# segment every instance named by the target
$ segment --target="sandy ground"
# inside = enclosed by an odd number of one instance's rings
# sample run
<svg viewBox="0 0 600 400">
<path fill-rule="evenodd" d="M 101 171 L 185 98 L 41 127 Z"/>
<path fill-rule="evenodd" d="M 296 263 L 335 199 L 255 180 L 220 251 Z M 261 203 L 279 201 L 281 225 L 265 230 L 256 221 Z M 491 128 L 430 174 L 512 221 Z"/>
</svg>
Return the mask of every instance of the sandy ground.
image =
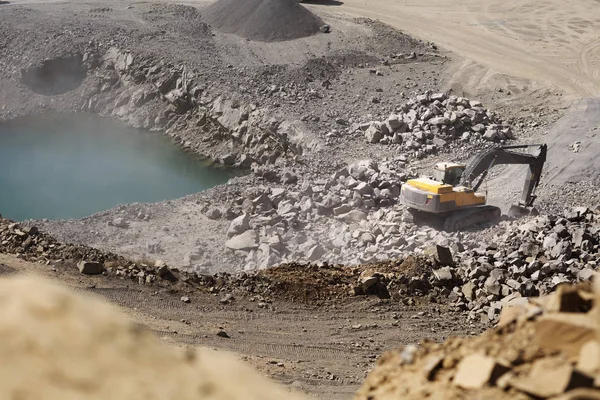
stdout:
<svg viewBox="0 0 600 400">
<path fill-rule="evenodd" d="M 484 2 L 476 0 L 460 0 L 449 2 L 438 0 L 421 1 L 413 0 L 379 0 L 375 1 L 355 0 L 345 0 L 339 10 L 348 14 L 366 16 L 379 19 L 416 37 L 432 41 L 464 58 L 464 63 L 455 73 L 455 80 L 472 83 L 483 88 L 500 74 L 514 78 L 532 81 L 530 91 L 540 84 L 564 92 L 570 99 L 600 95 L 600 32 L 597 28 L 600 17 L 597 1 L 591 0 L 576 0 L 567 2 L 556 0 L 493 0 Z M 512 79 L 506 79 L 507 84 L 512 84 Z"/>
<path fill-rule="evenodd" d="M 76 269 L 48 266 L 26 262 L 0 253 L 0 276 L 18 273 L 25 273 L 50 279 L 75 289 L 100 296 L 121 307 L 133 320 L 146 326 L 165 341 L 182 346 L 199 346 L 225 350 L 233 353 L 276 381 L 307 393 L 314 399 L 351 399 L 381 353 L 399 345 L 417 343 L 424 337 L 439 341 L 451 336 L 481 333 L 481 327 L 468 325 L 462 316 L 440 309 L 439 305 L 428 303 L 406 306 L 399 302 L 381 301 L 375 297 L 355 298 L 349 297 L 325 307 L 315 307 L 276 299 L 265 307 L 259 306 L 259 301 L 238 300 L 226 305 L 220 304 L 218 296 L 194 291 L 188 293 L 159 291 L 155 287 L 139 286 L 128 280 L 80 275 Z M 188 305 L 180 300 L 182 295 L 188 295 L 191 301 Z M 216 335 L 222 329 L 231 337 L 223 338 Z"/>
</svg>

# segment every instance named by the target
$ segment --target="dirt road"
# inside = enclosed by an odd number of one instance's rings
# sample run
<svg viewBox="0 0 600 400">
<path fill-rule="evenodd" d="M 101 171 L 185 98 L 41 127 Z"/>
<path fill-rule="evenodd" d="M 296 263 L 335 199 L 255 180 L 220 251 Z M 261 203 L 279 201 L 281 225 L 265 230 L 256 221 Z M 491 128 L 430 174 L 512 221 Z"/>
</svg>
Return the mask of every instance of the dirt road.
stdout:
<svg viewBox="0 0 600 400">
<path fill-rule="evenodd" d="M 321 399 L 350 399 L 376 360 L 385 351 L 403 344 L 418 343 L 424 336 L 438 341 L 451 336 L 481 332 L 481 326 L 469 326 L 463 317 L 426 302 L 408 307 L 397 301 L 382 301 L 374 297 L 350 297 L 328 305 L 319 307 L 276 299 L 270 304 L 239 298 L 228 304 L 221 304 L 222 295 L 204 293 L 197 291 L 185 292 L 138 285 L 130 280 L 81 275 L 76 269 L 63 266 L 56 267 L 26 262 L 8 255 L 0 254 L 0 277 L 16 273 L 25 273 L 39 275 L 76 289 L 98 295 L 122 307 L 132 319 L 146 326 L 166 341 L 183 346 L 202 346 L 233 352 L 276 381 L 308 393 L 311 397 Z M 190 297 L 190 304 L 180 301 L 182 294 Z M 218 331 L 225 331 L 230 338 L 217 336 Z"/>
</svg>

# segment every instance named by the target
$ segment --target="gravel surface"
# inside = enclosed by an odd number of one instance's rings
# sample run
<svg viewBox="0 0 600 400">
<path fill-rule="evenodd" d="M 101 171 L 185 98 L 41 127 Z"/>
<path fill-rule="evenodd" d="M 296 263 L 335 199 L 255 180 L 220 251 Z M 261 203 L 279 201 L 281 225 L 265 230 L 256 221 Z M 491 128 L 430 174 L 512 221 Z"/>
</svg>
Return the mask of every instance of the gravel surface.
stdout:
<svg viewBox="0 0 600 400">
<path fill-rule="evenodd" d="M 207 7 L 205 14 L 205 20 L 214 28 L 225 33 L 232 33 L 247 39 L 269 42 L 290 40 L 308 36 L 318 33 L 320 27 L 324 25 L 323 21 L 301 5 L 295 0 L 219 0 Z"/>
</svg>

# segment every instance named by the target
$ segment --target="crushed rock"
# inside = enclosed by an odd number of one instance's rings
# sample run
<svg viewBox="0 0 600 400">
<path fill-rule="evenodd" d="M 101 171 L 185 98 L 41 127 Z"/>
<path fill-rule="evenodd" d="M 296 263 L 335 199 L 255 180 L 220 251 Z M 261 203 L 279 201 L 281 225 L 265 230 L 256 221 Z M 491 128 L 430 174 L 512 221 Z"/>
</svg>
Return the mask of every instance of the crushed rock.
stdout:
<svg viewBox="0 0 600 400">
<path fill-rule="evenodd" d="M 295 0 L 219 0 L 205 9 L 205 19 L 213 27 L 222 32 L 235 34 L 253 40 L 269 42 L 296 39 L 316 34 L 324 24 L 322 20 L 307 9 L 303 7 Z"/>
<path fill-rule="evenodd" d="M 477 337 L 467 338 L 451 338 L 441 344 L 424 340 L 409 359 L 403 355 L 408 347 L 397 349 L 384 354 L 355 396 L 355 400 L 414 399 L 467 399 L 483 398 L 506 399 L 550 398 L 573 399 L 600 399 L 600 298 L 600 281 L 594 295 L 591 281 L 574 286 L 563 285 L 554 293 L 549 296 L 533 299 L 530 304 L 516 306 L 504 309 L 500 325 Z"/>
</svg>

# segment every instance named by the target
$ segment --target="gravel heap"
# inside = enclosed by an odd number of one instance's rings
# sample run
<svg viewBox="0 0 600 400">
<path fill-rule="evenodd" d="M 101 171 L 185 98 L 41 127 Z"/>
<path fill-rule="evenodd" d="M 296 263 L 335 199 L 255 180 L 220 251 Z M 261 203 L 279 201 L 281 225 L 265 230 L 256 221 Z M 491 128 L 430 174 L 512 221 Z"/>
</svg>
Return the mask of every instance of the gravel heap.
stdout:
<svg viewBox="0 0 600 400">
<path fill-rule="evenodd" d="M 364 131 L 365 138 L 369 143 L 398 144 L 401 150 L 410 151 L 421 157 L 441 149 L 449 150 L 448 143 L 457 141 L 461 147 L 466 143 L 473 145 L 483 142 L 499 142 L 514 139 L 513 131 L 510 125 L 504 124 L 495 113 L 487 109 L 478 101 L 456 96 L 448 96 L 444 93 L 424 93 L 410 99 L 404 104 L 396 108 L 396 113 L 392 113 L 385 121 L 370 121 L 352 126 L 351 129 Z"/>
<path fill-rule="evenodd" d="M 260 41 L 269 42 L 290 40 L 309 36 L 319 32 L 319 28 L 325 24 L 319 18 L 302 6 L 295 0 L 218 0 L 207 8 L 204 13 L 206 21 L 213 27 L 222 32 L 235 34 L 245 38 Z"/>
<path fill-rule="evenodd" d="M 590 282 L 575 286 L 563 285 L 554 293 L 547 297 L 532 299 L 530 303 L 508 308 L 503 311 L 500 325 L 478 337 L 468 338 L 452 338 L 441 344 L 424 340 L 419 347 L 411 345 L 384 354 L 355 396 L 355 400 L 420 399 L 568 399 L 600 399 L 600 284 L 594 296 Z"/>
</svg>

